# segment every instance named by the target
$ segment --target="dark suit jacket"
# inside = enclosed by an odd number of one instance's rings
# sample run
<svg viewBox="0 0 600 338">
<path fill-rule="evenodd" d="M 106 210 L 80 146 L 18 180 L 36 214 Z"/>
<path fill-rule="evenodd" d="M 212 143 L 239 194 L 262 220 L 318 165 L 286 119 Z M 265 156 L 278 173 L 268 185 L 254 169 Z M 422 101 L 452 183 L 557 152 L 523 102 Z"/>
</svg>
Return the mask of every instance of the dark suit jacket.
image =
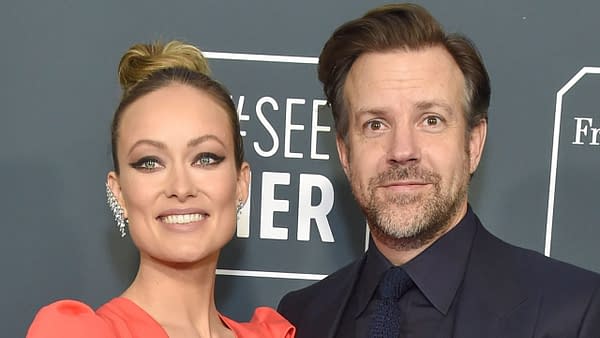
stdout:
<svg viewBox="0 0 600 338">
<path fill-rule="evenodd" d="M 600 338 L 600 275 L 546 257 L 536 252 L 512 246 L 493 236 L 477 221 L 476 232 L 461 289 L 455 299 L 457 309 L 455 322 L 442 322 L 442 327 L 452 328 L 452 337 L 461 338 L 521 337 L 550 338 Z M 297 338 L 334 338 L 342 313 L 352 293 L 364 260 L 364 257 L 339 270 L 323 280 L 303 289 L 289 293 L 280 302 L 278 310 L 297 327 Z"/>
</svg>

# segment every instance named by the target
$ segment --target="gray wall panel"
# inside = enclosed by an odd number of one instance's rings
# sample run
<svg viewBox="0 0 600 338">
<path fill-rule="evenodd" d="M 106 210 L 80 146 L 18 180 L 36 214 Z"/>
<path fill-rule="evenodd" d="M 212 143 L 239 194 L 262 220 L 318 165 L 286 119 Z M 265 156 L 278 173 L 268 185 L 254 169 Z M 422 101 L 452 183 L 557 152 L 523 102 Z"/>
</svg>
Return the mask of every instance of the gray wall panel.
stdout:
<svg viewBox="0 0 600 338">
<path fill-rule="evenodd" d="M 124 2 L 110 0 L 99 2 L 58 1 L 46 2 L 3 2 L 0 6 L 0 32 L 2 76 L 0 80 L 0 184 L 4 193 L 0 197 L 4 236 L 0 236 L 1 298 L 0 316 L 6 337 L 22 337 L 37 308 L 59 298 L 78 298 L 95 307 L 122 292 L 132 278 L 137 267 L 137 254 L 129 238 L 120 239 L 105 205 L 103 183 L 110 166 L 109 122 L 120 95 L 115 73 L 120 56 L 133 42 L 180 38 L 196 44 L 206 51 L 315 57 L 335 27 L 384 1 L 178 1 L 167 5 L 164 1 Z M 473 39 L 480 49 L 490 73 L 493 89 L 488 140 L 482 163 L 472 182 L 471 203 L 485 224 L 494 233 L 514 244 L 545 252 L 557 93 L 583 66 L 600 67 L 598 3 L 587 1 L 484 1 L 421 1 L 449 30 L 463 32 Z M 329 154 L 330 160 L 310 159 L 312 102 L 323 99 L 315 65 L 210 59 L 215 76 L 230 88 L 235 102 L 244 96 L 242 129 L 246 131 L 246 154 L 253 168 L 249 237 L 235 238 L 224 250 L 219 268 L 227 274 L 240 270 L 326 275 L 350 261 L 364 251 L 365 227 L 338 163 L 332 132 L 318 132 L 317 153 Z M 591 144 L 592 128 L 600 128 L 600 114 L 597 103 L 600 74 L 584 76 L 564 97 L 561 113 L 554 201 L 551 256 L 600 272 L 597 196 L 600 145 Z M 257 305 L 275 305 L 284 292 L 308 285 L 313 280 L 247 277 L 218 275 L 217 302 L 224 314 L 245 321 Z M 310 224 L 310 241 L 298 240 L 298 211 L 301 174 L 317 175 L 333 186 L 333 206 L 327 217 L 335 242 L 322 242 L 314 219 Z M 262 194 L 264 173 L 289 174 L 289 185 L 276 185 L 272 198 L 289 201 L 289 211 L 273 213 L 274 225 L 288 229 L 287 240 L 260 238 L 261 210 L 270 205 Z M 278 151 L 270 157 L 260 156 L 252 146 L 257 141 L 266 150 L 273 142 L 257 115 L 256 101 L 271 96 L 279 108 L 263 106 L 266 119 L 274 126 L 280 142 Z M 304 99 L 306 103 L 293 106 L 292 121 L 305 129 L 291 132 L 290 150 L 304 154 L 302 159 L 288 158 L 284 155 L 285 103 L 290 99 Z M 577 133 L 576 117 L 590 119 L 584 144 L 573 144 Z M 325 202 L 322 188 L 307 189 L 312 205 Z M 318 125 L 331 126 L 331 118 L 325 110 L 318 117 Z"/>
</svg>

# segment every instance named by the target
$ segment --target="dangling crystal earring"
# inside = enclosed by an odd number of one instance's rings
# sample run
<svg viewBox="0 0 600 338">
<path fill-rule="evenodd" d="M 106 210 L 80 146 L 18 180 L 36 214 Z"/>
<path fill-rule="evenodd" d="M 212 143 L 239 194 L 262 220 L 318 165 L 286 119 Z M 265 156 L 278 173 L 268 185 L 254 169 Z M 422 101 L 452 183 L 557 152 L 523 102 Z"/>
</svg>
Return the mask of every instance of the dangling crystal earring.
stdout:
<svg viewBox="0 0 600 338">
<path fill-rule="evenodd" d="M 112 191 L 106 183 L 106 189 L 107 203 L 110 208 L 112 212 L 119 231 L 122 238 L 126 236 L 126 227 L 128 224 L 128 219 L 124 217 L 124 212 L 122 207 L 121 207 Z"/>
<path fill-rule="evenodd" d="M 244 205 L 244 203 L 240 200 L 239 199 L 236 208 L 237 221 L 239 222 L 240 214 L 241 216 L 241 211 Z"/>
</svg>

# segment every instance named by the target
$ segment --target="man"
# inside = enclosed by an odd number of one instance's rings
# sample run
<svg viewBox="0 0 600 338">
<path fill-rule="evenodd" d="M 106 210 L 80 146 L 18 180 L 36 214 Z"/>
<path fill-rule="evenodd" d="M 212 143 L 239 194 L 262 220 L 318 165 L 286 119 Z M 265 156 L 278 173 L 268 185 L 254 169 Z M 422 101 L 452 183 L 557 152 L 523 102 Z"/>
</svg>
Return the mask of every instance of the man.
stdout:
<svg viewBox="0 0 600 338">
<path fill-rule="evenodd" d="M 339 157 L 356 199 L 366 216 L 372 235 L 371 245 L 363 257 L 312 286 L 286 295 L 279 304 L 279 311 L 297 326 L 298 338 L 349 337 L 446 337 L 469 338 L 505 337 L 600 337 L 600 277 L 594 273 L 546 258 L 538 253 L 509 245 L 488 233 L 468 205 L 468 184 L 481 158 L 487 131 L 487 113 L 490 97 L 489 78 L 479 55 L 472 43 L 462 36 L 445 33 L 437 21 L 422 7 L 411 4 L 383 6 L 341 26 L 326 43 L 319 60 L 319 75 L 334 116 Z"/>
</svg>

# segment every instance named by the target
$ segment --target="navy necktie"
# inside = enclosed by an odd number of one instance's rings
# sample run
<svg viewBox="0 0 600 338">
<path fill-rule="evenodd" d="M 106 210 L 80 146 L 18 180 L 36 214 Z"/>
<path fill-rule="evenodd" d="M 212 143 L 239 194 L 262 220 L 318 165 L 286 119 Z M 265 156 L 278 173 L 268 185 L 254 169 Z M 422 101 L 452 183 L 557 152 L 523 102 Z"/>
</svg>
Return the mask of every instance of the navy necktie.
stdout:
<svg viewBox="0 0 600 338">
<path fill-rule="evenodd" d="M 400 306 L 399 301 L 402 296 L 408 289 L 412 287 L 413 283 L 411 279 L 405 271 L 400 267 L 391 267 L 384 275 L 377 288 L 376 297 L 379 300 L 370 322 L 369 335 L 370 338 L 398 338 L 400 330 Z"/>
</svg>

